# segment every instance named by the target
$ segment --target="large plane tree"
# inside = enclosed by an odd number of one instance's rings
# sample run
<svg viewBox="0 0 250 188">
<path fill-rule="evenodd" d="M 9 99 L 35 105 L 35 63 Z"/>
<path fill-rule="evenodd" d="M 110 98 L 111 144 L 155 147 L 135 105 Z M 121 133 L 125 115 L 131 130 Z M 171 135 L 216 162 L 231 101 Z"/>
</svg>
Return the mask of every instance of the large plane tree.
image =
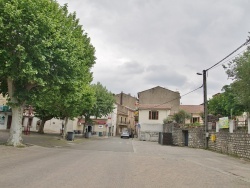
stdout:
<svg viewBox="0 0 250 188">
<path fill-rule="evenodd" d="M 12 109 L 12 122 L 8 144 L 18 146 L 22 144 L 22 139 L 21 135 L 22 127 L 22 118 L 23 108 L 26 104 L 27 99 L 32 98 L 34 88 L 39 94 L 39 89 L 43 89 L 47 87 L 59 87 L 70 82 L 77 86 L 79 83 L 88 85 L 92 79 L 90 70 L 95 62 L 94 52 L 94 48 L 91 44 L 89 38 L 80 25 L 75 13 L 69 13 L 66 5 L 61 6 L 54 0 L 27 0 L 23 1 L 15 0 L 0 0 L 0 68 L 0 78 L 1 82 L 0 89 L 0 93 L 8 97 L 10 105 Z"/>
</svg>

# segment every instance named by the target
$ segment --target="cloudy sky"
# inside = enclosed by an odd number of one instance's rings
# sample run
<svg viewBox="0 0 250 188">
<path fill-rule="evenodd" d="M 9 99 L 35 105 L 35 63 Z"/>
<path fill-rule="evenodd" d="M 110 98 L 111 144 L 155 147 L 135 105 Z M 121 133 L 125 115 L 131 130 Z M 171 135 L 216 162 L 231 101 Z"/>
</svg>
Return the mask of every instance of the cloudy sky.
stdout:
<svg viewBox="0 0 250 188">
<path fill-rule="evenodd" d="M 198 76 L 196 73 L 209 68 L 229 54 L 246 41 L 250 27 L 250 13 L 249 9 L 250 5 L 250 0 L 57 0 L 62 5 L 67 2 L 70 12 L 76 12 L 81 24 L 90 37 L 92 43 L 96 50 L 96 63 L 92 70 L 94 77 L 93 83 L 100 81 L 107 89 L 116 94 L 122 92 L 136 96 L 138 92 L 146 90 L 156 86 L 160 86 L 175 91 L 179 91 L 182 96 L 202 85 L 202 76 Z M 221 65 L 208 71 L 207 84 L 208 98 L 221 91 L 222 86 L 230 83 L 224 70 Z M 201 104 L 203 101 L 203 89 L 197 91 L 182 97 L 181 104 Z M 241 52 L 245 48 L 241 48 L 235 55 Z"/>
</svg>

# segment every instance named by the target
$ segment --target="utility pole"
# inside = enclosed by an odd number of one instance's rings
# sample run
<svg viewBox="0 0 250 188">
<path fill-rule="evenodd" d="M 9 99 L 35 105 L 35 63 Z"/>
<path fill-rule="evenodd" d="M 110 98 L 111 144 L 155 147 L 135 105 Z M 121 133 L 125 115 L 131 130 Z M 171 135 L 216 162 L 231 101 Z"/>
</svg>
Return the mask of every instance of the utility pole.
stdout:
<svg viewBox="0 0 250 188">
<path fill-rule="evenodd" d="M 205 70 L 203 70 L 203 85 L 204 101 L 204 134 L 205 132 L 204 141 L 204 148 L 207 149 L 208 147 L 208 139 L 207 141 L 208 133 L 208 117 L 207 102 L 207 81 L 206 79 L 207 75 L 207 71 Z"/>
</svg>

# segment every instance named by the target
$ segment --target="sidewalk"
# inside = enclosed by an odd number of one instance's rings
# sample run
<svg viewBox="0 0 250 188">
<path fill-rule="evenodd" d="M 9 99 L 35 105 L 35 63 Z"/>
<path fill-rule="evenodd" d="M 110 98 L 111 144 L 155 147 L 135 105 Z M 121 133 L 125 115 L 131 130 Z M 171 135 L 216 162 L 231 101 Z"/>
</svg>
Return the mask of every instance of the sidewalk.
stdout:
<svg viewBox="0 0 250 188">
<path fill-rule="evenodd" d="M 39 134 L 35 132 L 30 132 L 30 134 L 28 135 L 22 134 L 23 141 L 23 145 L 24 144 L 28 146 L 37 145 L 37 146 L 53 148 L 56 147 L 56 148 L 65 147 L 70 147 L 73 145 L 89 141 L 89 140 L 100 139 L 104 139 L 104 137 L 98 137 L 94 136 L 90 138 L 84 138 L 82 134 L 75 134 L 74 139 L 74 141 L 70 141 L 63 139 L 61 135 L 56 133 L 51 133 Z M 2 144 L 6 143 L 9 137 L 9 130 L 0 130 L 0 144 Z"/>
</svg>

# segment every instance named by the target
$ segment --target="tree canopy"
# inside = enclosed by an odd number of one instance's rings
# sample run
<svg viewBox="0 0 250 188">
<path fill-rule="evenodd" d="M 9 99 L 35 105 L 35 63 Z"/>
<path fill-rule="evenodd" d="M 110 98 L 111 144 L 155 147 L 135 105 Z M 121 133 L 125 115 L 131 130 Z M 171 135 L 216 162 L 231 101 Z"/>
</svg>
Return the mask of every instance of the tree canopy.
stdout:
<svg viewBox="0 0 250 188">
<path fill-rule="evenodd" d="M 0 67 L 1 65 L 0 74 L 1 82 L 0 89 L 0 93 L 7 96 L 12 107 L 12 119 L 11 134 L 9 140 L 9 145 L 19 145 L 21 142 L 21 124 L 22 108 L 28 99 L 33 95 L 32 91 L 40 92 L 46 88 L 56 87 L 60 90 L 61 86 L 71 84 L 72 88 L 90 84 L 92 77 L 90 70 L 95 62 L 95 49 L 91 44 L 89 38 L 80 25 L 75 13 L 69 13 L 67 9 L 67 5 L 61 6 L 54 0 L 27 0 L 23 1 L 15 0 L 0 0 Z"/>
<path fill-rule="evenodd" d="M 112 93 L 108 91 L 106 87 L 104 87 L 100 82 L 96 82 L 98 83 L 96 84 L 91 85 L 92 88 L 94 92 L 95 101 L 93 106 L 92 108 L 88 108 L 87 104 L 85 108 L 82 108 L 82 114 L 85 118 L 85 122 L 86 122 L 90 121 L 90 117 L 93 116 L 97 117 L 96 118 L 100 117 L 105 116 L 112 112 L 114 108 L 114 104 L 115 100 Z"/>
<path fill-rule="evenodd" d="M 238 99 L 237 101 L 237 96 L 234 92 L 231 86 L 232 85 L 225 85 L 222 89 L 223 92 L 216 95 L 211 99 L 208 102 L 208 112 L 211 114 L 215 115 L 219 115 L 228 117 L 240 115 L 244 110 L 244 109 L 243 105 L 239 104 Z"/>
<path fill-rule="evenodd" d="M 240 56 L 236 58 L 231 62 L 228 65 L 228 67 L 223 67 L 225 68 L 229 78 L 230 78 L 234 81 L 231 85 L 232 89 L 235 94 L 236 99 L 238 103 L 244 106 L 245 111 L 246 111 L 250 112 L 250 75 L 249 77 L 250 69 L 250 47 L 248 47 L 246 51 Z"/>
</svg>

